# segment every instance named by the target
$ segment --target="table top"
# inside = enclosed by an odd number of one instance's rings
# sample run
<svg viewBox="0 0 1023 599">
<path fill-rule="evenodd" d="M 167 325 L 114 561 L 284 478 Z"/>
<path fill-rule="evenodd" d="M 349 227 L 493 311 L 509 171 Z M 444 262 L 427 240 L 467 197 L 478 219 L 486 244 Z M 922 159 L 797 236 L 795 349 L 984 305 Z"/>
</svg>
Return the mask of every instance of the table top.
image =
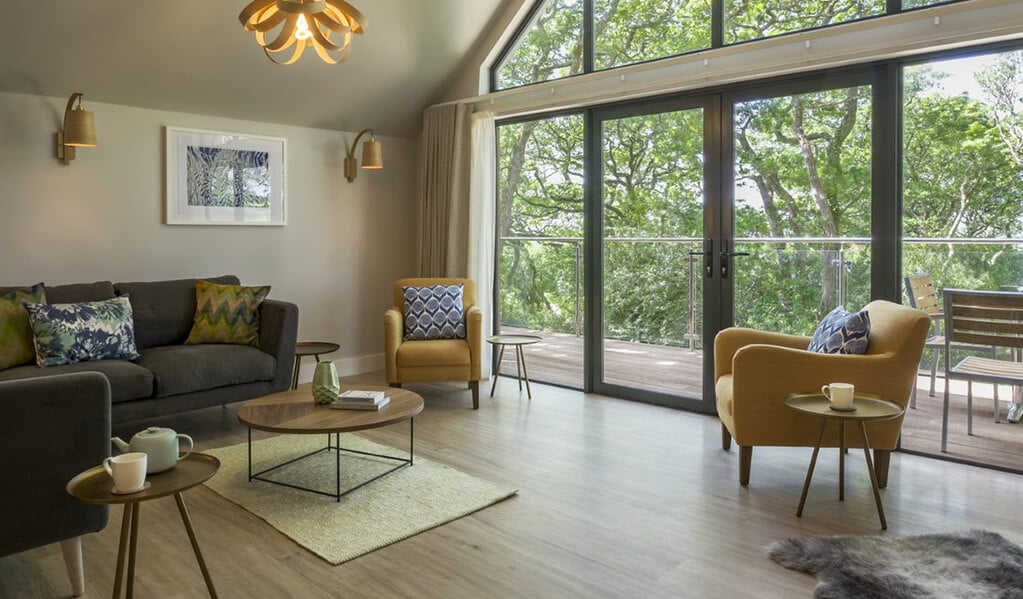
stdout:
<svg viewBox="0 0 1023 599">
<path fill-rule="evenodd" d="M 421 396 L 405 389 L 367 385 L 350 385 L 342 383 L 342 391 L 353 390 L 383 390 L 390 399 L 389 403 L 380 410 L 348 410 L 331 408 L 327 405 L 314 403 L 310 384 L 300 385 L 297 389 L 278 393 L 245 402 L 238 408 L 238 420 L 250 428 L 266 431 L 291 434 L 318 434 L 348 432 L 381 427 L 413 418 L 423 410 L 424 402 Z"/>
<path fill-rule="evenodd" d="M 493 344 L 512 345 L 524 345 L 536 343 L 544 340 L 540 336 L 524 334 L 501 334 L 488 337 L 486 341 Z"/>
<path fill-rule="evenodd" d="M 296 343 L 295 350 L 296 356 L 320 355 L 334 352 L 340 350 L 340 345 L 332 342 L 312 341 L 304 341 Z"/>
<path fill-rule="evenodd" d="M 852 411 L 836 410 L 831 408 L 829 400 L 821 394 L 807 393 L 796 393 L 786 396 L 785 404 L 796 411 L 828 418 L 838 418 L 848 420 L 864 421 L 893 419 L 899 416 L 904 412 L 903 408 L 896 404 L 868 394 L 855 394 L 853 402 L 853 406 L 857 409 Z"/>
<path fill-rule="evenodd" d="M 150 483 L 150 487 L 138 492 L 127 494 L 112 494 L 113 480 L 101 465 L 82 472 L 69 481 L 66 487 L 68 493 L 77 499 L 87 503 L 102 504 L 120 504 L 150 500 L 178 493 L 196 486 L 212 478 L 220 468 L 220 461 L 214 456 L 194 452 L 178 461 L 176 466 L 163 472 L 147 475 L 146 481 Z"/>
</svg>

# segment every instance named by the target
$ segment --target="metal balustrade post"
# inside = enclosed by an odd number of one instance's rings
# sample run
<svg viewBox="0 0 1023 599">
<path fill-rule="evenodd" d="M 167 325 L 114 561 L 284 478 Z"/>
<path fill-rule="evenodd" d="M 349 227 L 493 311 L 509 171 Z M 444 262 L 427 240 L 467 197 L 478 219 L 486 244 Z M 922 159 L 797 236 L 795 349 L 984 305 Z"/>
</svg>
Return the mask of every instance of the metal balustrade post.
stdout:
<svg viewBox="0 0 1023 599">
<path fill-rule="evenodd" d="M 573 242 L 575 257 L 575 291 L 574 314 L 574 324 L 575 336 L 580 336 L 581 332 L 580 314 L 581 292 L 581 265 L 582 261 L 581 246 L 581 242 L 577 240 Z"/>
</svg>

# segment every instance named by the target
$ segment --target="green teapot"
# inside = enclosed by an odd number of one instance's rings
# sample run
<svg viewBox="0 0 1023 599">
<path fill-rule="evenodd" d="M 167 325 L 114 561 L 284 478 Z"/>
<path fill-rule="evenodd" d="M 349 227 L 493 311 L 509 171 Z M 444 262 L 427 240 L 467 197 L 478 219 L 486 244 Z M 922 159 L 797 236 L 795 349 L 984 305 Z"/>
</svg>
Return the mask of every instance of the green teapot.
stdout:
<svg viewBox="0 0 1023 599">
<path fill-rule="evenodd" d="M 111 439 L 112 443 L 122 452 L 144 452 L 147 456 L 147 474 L 154 474 L 173 468 L 179 460 L 190 454 L 193 448 L 193 441 L 190 436 L 183 434 L 177 434 L 173 429 L 158 427 L 150 427 L 132 436 L 130 444 L 117 437 Z M 188 448 L 184 455 L 179 454 L 179 439 L 187 441 Z"/>
</svg>

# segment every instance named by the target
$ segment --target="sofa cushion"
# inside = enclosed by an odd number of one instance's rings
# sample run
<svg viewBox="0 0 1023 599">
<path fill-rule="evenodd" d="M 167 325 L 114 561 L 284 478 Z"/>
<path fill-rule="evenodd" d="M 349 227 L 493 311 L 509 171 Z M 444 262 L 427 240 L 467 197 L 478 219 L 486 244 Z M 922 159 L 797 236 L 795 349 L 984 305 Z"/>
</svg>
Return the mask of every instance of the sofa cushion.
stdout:
<svg viewBox="0 0 1023 599">
<path fill-rule="evenodd" d="M 166 346 L 144 349 L 136 363 L 152 372 L 154 378 L 156 397 L 163 397 L 245 383 L 271 380 L 275 374 L 276 362 L 273 357 L 256 348 L 242 345 L 207 344 L 201 345 Z"/>
<path fill-rule="evenodd" d="M 404 367 L 435 366 L 460 366 L 470 364 L 470 353 L 468 343 L 462 339 L 441 339 L 437 340 L 407 341 L 399 345 L 396 358 L 397 366 Z"/>
<path fill-rule="evenodd" d="M 119 360 L 103 360 L 56 366 L 42 369 L 34 365 L 14 367 L 0 372 L 0 381 L 14 380 L 53 375 L 90 371 L 103 373 L 110 382 L 113 403 L 151 397 L 153 390 L 153 375 L 147 370 L 130 362 Z"/>
<path fill-rule="evenodd" d="M 35 359 L 35 347 L 28 313 L 23 304 L 27 302 L 46 303 L 44 284 L 40 283 L 29 288 L 21 289 L 4 294 L 0 294 L 0 370 L 19 365 L 32 363 Z"/>
<path fill-rule="evenodd" d="M 184 344 L 238 344 L 259 346 L 259 307 L 270 291 L 270 286 L 222 285 L 199 280 L 195 284 L 196 308 L 193 327 Z"/>
<path fill-rule="evenodd" d="M 132 360 L 138 357 L 134 335 L 131 305 L 128 296 L 92 302 L 52 304 L 25 303 L 35 342 L 37 364 L 43 368 L 92 360 L 115 359 Z"/>
<path fill-rule="evenodd" d="M 71 303 L 106 300 L 116 297 L 112 283 L 109 280 L 91 283 L 79 283 L 46 287 L 47 302 L 52 303 Z"/>
<path fill-rule="evenodd" d="M 118 295 L 130 295 L 135 325 L 136 342 L 139 349 L 168 345 L 180 345 L 184 343 L 192 327 L 196 310 L 196 279 L 180 279 L 174 280 L 147 282 L 131 282 L 115 283 L 114 288 Z M 239 284 L 238 278 L 232 274 L 203 280 L 221 284 Z"/>
</svg>

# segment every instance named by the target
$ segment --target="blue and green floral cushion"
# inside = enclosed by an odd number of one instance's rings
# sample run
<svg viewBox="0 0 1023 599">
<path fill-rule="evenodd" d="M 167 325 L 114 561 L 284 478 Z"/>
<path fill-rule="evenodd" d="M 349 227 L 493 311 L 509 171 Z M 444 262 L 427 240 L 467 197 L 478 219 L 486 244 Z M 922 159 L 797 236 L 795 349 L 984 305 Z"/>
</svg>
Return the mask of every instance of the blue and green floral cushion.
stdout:
<svg viewBox="0 0 1023 599">
<path fill-rule="evenodd" d="M 402 290 L 404 297 L 404 340 L 461 339 L 466 338 L 463 310 L 463 284 L 455 285 L 438 285 L 423 287 L 403 286 Z"/>
<path fill-rule="evenodd" d="M 822 321 L 815 332 L 807 349 L 811 352 L 833 354 L 865 354 L 869 343 L 870 321 L 868 312 L 864 310 L 851 314 L 840 305 L 827 315 Z"/>
<path fill-rule="evenodd" d="M 35 344 L 36 361 L 40 368 L 93 360 L 112 359 L 134 360 L 139 357 L 135 341 L 132 311 L 128 296 L 121 296 L 111 299 L 92 302 L 57 304 L 26 303 Z"/>
<path fill-rule="evenodd" d="M 38 283 L 30 288 L 18 289 L 0 296 L 0 370 L 23 364 L 31 363 L 35 357 L 33 337 L 28 313 L 22 304 L 27 302 L 42 303 L 46 301 L 45 291 L 43 283 Z"/>
</svg>

